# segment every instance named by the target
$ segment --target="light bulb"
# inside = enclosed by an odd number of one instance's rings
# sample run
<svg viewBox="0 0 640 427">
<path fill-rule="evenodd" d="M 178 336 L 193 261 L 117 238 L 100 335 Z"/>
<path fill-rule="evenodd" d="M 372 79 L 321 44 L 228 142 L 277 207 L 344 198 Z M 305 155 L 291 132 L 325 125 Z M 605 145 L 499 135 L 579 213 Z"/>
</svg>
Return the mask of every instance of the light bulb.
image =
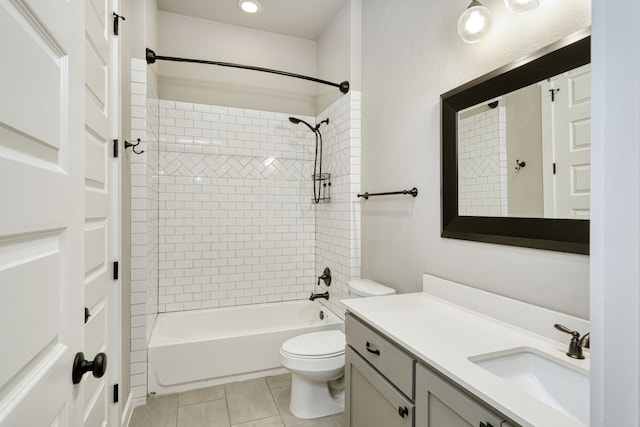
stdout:
<svg viewBox="0 0 640 427">
<path fill-rule="evenodd" d="M 457 29 L 459 35 L 462 40 L 467 43 L 474 43 L 479 41 L 489 30 L 491 25 L 492 17 L 490 10 L 476 0 L 473 0 L 469 6 L 461 15 L 458 20 Z"/>
<path fill-rule="evenodd" d="M 541 0 L 504 0 L 506 7 L 510 10 L 515 13 L 522 14 L 529 12 L 539 7 Z"/>
<path fill-rule="evenodd" d="M 238 3 L 238 7 L 242 10 L 247 13 L 251 13 L 252 14 L 258 12 L 260 9 L 260 4 L 258 1 L 254 0 L 239 0 Z"/>
</svg>

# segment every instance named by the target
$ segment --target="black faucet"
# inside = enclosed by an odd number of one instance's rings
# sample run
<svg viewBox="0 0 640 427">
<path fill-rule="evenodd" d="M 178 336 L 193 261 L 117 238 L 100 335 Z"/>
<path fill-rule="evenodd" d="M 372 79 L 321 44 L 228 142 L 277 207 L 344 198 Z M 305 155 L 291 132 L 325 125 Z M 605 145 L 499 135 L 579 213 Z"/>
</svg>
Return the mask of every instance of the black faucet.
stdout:
<svg viewBox="0 0 640 427">
<path fill-rule="evenodd" d="M 579 331 L 574 331 L 570 329 L 565 326 L 559 324 L 555 324 L 554 327 L 559 330 L 573 336 L 569 345 L 569 349 L 566 355 L 573 358 L 578 359 L 584 359 L 582 348 L 590 348 L 590 333 L 585 334 L 581 339 Z"/>
<path fill-rule="evenodd" d="M 319 298 L 323 298 L 329 300 L 329 292 L 327 291 L 323 293 L 313 293 L 312 291 L 310 298 L 308 298 L 312 301 Z"/>
</svg>

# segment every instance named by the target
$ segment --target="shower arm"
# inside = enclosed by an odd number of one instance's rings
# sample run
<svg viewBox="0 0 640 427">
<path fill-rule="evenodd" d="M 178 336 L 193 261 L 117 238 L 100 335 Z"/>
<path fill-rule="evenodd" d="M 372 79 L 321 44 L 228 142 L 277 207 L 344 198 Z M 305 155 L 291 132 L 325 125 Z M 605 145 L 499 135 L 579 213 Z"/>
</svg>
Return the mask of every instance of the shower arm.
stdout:
<svg viewBox="0 0 640 427">
<path fill-rule="evenodd" d="M 178 62 L 184 62 L 214 65 L 258 71 L 286 76 L 310 81 L 336 87 L 344 94 L 349 92 L 350 85 L 348 81 L 344 81 L 339 84 L 316 78 L 288 72 L 260 67 L 239 64 L 224 62 L 204 60 L 155 55 L 154 51 L 146 47 L 146 60 L 147 64 L 152 64 L 159 60 Z"/>
</svg>

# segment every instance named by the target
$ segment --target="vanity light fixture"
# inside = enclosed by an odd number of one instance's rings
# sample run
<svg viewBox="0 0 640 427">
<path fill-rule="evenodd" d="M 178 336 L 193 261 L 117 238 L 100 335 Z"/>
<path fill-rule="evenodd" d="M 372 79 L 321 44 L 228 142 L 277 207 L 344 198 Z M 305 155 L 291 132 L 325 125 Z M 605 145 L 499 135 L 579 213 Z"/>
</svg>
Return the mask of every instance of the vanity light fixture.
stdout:
<svg viewBox="0 0 640 427">
<path fill-rule="evenodd" d="M 484 6 L 477 0 L 472 0 L 471 4 L 468 7 L 461 15 L 458 20 L 457 28 L 458 34 L 463 41 L 467 43 L 476 43 L 489 31 L 492 20 L 492 15 L 489 9 Z"/>
<path fill-rule="evenodd" d="M 530 12 L 539 7 L 541 0 L 504 0 L 506 7 L 511 11 L 515 13 L 522 14 Z"/>
<path fill-rule="evenodd" d="M 237 4 L 240 9 L 247 13 L 252 14 L 256 13 L 260 11 L 262 7 L 259 1 L 257 0 L 239 0 Z"/>
</svg>

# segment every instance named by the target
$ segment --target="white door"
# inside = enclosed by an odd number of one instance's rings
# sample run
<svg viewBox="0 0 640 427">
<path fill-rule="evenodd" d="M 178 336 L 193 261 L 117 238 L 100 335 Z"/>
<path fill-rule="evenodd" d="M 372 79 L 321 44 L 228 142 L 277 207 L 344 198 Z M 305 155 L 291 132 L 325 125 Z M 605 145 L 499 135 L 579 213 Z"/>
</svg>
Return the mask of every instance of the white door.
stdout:
<svg viewBox="0 0 640 427">
<path fill-rule="evenodd" d="M 590 180 L 591 134 L 590 130 L 591 100 L 590 65 L 586 65 L 551 79 L 543 85 L 543 121 L 547 119 L 550 144 L 545 150 L 550 150 L 546 157 L 551 156 L 550 162 L 545 161 L 546 184 L 545 189 L 545 217 L 580 219 L 588 219 L 590 212 Z"/>
<path fill-rule="evenodd" d="M 0 228 L 0 425 L 9 427 L 30 426 L 80 426 L 82 414 L 80 387 L 72 385 L 71 374 L 75 353 L 83 350 L 84 263 L 84 97 L 84 2 L 61 0 L 0 0 L 0 51 L 3 55 L 0 70 Z"/>
<path fill-rule="evenodd" d="M 118 366 L 112 350 L 113 294 L 114 290 L 113 269 L 113 219 L 111 213 L 113 186 L 112 172 L 113 128 L 112 118 L 115 114 L 111 93 L 113 89 L 111 72 L 117 68 L 111 66 L 111 14 L 113 10 L 110 0 L 85 0 L 85 126 L 84 223 L 85 256 L 84 269 L 85 304 L 91 315 L 85 325 L 85 338 L 84 351 L 87 357 L 93 359 L 97 353 L 106 353 L 109 372 Z M 99 379 L 87 374 L 83 379 L 84 387 L 84 427 L 108 426 L 109 414 L 113 406 L 113 376 L 110 372 Z"/>
<path fill-rule="evenodd" d="M 71 379 L 73 359 L 79 351 L 89 360 L 101 352 L 107 353 L 108 369 L 116 361 L 111 349 L 112 296 L 113 222 L 111 138 L 115 108 L 110 99 L 110 25 L 108 0 L 77 1 L 57 0 L 0 0 L 0 43 L 3 60 L 0 76 L 0 192 L 3 208 L 0 212 L 0 337 L 3 347 L 0 369 L 0 426 L 95 426 L 116 425 L 110 387 L 115 377 L 108 375 L 96 379 L 88 373 L 77 386 Z M 83 328 L 86 306 L 92 315 Z"/>
</svg>

